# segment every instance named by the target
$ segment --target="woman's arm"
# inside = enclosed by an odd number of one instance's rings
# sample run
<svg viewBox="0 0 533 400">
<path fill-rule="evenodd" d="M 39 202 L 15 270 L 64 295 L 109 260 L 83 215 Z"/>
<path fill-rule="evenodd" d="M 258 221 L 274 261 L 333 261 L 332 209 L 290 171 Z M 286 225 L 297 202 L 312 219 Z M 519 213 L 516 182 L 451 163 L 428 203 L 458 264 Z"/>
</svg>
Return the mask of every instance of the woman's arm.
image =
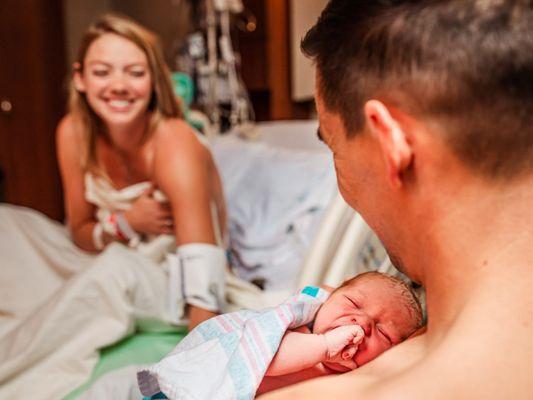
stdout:
<svg viewBox="0 0 533 400">
<path fill-rule="evenodd" d="M 209 152 L 197 139 L 191 129 L 183 121 L 173 120 L 163 122 L 155 140 L 154 167 L 154 178 L 157 185 L 165 194 L 168 198 L 172 209 L 177 246 L 191 243 L 201 243 L 216 244 L 210 208 L 211 194 L 211 185 L 209 173 Z"/>
<path fill-rule="evenodd" d="M 172 120 L 163 122 L 155 139 L 154 170 L 154 177 L 157 185 L 168 197 L 172 211 L 177 246 L 196 243 L 216 245 L 216 240 L 210 207 L 212 196 L 212 181 L 210 177 L 210 153 L 198 140 L 190 127 L 180 120 Z M 189 330 L 199 323 L 217 314 L 213 312 L 190 304 L 189 311 Z"/>
<path fill-rule="evenodd" d="M 97 250 L 93 242 L 93 231 L 96 221 L 94 217 L 96 208 L 85 200 L 85 193 L 84 172 L 81 165 L 80 154 L 80 148 L 82 148 L 80 129 L 76 129 L 76 125 L 73 117 L 68 115 L 60 121 L 57 129 L 56 136 L 57 156 L 62 180 L 64 195 L 65 212 L 68 224 L 75 244 L 84 250 L 93 251 Z"/>
<path fill-rule="evenodd" d="M 225 242 L 226 237 L 227 221 L 227 213 L 224 192 L 222 183 L 221 178 L 215 163 L 211 154 L 209 154 L 210 173 L 211 181 L 212 181 L 213 197 L 216 206 L 217 214 L 219 225 L 219 231 L 220 237 L 222 244 L 227 245 Z"/>
</svg>

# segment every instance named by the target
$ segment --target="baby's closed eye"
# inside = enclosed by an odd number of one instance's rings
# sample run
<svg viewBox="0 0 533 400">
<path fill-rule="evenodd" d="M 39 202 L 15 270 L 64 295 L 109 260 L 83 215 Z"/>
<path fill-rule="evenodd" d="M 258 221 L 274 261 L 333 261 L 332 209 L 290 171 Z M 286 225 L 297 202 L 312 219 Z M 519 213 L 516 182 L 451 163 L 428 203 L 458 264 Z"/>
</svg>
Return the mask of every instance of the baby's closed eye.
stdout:
<svg viewBox="0 0 533 400">
<path fill-rule="evenodd" d="M 383 327 L 378 326 L 377 328 L 378 334 L 388 342 L 388 344 L 392 346 L 393 344 L 391 337 L 386 331 Z"/>
</svg>

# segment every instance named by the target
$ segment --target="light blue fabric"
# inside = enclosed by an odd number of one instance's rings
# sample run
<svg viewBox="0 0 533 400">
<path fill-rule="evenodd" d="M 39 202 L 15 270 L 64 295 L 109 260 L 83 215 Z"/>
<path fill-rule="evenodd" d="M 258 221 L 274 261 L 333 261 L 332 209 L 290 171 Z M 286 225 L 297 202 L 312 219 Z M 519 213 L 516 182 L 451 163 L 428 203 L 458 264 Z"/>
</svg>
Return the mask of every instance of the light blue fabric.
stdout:
<svg viewBox="0 0 533 400">
<path fill-rule="evenodd" d="M 169 399 L 206 400 L 216 399 L 223 400 L 248 400 L 253 398 L 277 350 L 286 331 L 309 323 L 313 321 L 319 308 L 329 296 L 328 291 L 315 287 L 306 287 L 276 307 L 258 311 L 245 310 L 218 316 L 210 319 L 201 324 L 186 336 L 169 355 L 152 367 L 139 371 L 138 376 L 139 387 L 143 395 L 150 397 L 162 391 Z"/>
</svg>

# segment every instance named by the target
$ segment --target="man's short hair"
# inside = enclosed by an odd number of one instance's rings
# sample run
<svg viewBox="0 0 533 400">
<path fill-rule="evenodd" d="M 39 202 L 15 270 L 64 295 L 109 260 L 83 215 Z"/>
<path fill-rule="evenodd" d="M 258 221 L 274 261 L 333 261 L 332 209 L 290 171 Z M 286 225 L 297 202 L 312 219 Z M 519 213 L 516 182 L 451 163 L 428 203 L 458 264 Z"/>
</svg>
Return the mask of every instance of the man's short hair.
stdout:
<svg viewBox="0 0 533 400">
<path fill-rule="evenodd" d="M 531 173 L 533 168 L 533 0 L 331 0 L 317 22 L 301 42 L 304 53 L 315 60 L 318 71 L 318 88 L 327 109 L 340 114 L 349 136 L 361 131 L 364 125 L 363 105 L 368 99 L 376 98 L 391 106 L 396 106 L 421 118 L 427 118 L 437 122 L 445 141 L 463 162 L 486 177 L 507 179 Z"/>
</svg>

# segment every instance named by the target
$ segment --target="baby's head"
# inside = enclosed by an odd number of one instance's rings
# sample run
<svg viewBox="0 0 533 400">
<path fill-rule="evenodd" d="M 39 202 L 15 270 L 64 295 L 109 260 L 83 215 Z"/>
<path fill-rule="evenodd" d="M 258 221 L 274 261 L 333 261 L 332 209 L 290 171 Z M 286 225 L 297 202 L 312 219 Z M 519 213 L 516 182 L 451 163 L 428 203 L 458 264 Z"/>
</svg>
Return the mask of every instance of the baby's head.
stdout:
<svg viewBox="0 0 533 400">
<path fill-rule="evenodd" d="M 366 334 L 359 346 L 353 360 L 359 366 L 369 362 L 388 349 L 404 340 L 422 325 L 422 313 L 420 303 L 411 288 L 404 282 L 397 278 L 376 272 L 368 272 L 359 275 L 345 282 L 333 292 L 317 313 L 313 328 L 313 333 L 322 334 L 340 326 L 355 324 L 361 326 Z M 342 365 L 326 365 L 341 372 L 347 370 Z"/>
</svg>

